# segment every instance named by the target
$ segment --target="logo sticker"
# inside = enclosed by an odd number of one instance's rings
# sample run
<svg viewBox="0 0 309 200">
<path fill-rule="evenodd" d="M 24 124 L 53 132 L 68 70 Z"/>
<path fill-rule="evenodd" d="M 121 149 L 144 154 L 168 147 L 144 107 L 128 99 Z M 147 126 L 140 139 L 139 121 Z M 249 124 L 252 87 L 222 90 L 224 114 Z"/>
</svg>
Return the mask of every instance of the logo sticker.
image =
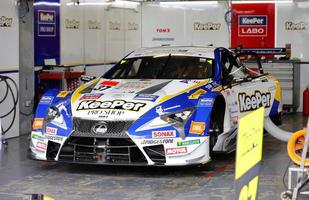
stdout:
<svg viewBox="0 0 309 200">
<path fill-rule="evenodd" d="M 152 145 L 167 144 L 172 144 L 174 140 L 172 139 L 151 139 L 153 140 L 149 139 L 151 140 L 142 140 L 141 144 L 144 145 Z"/>
<path fill-rule="evenodd" d="M 45 152 L 47 148 L 47 144 L 43 142 L 38 141 L 40 142 L 37 142 L 36 146 L 35 147 L 38 151 L 42 151 Z"/>
<path fill-rule="evenodd" d="M 157 100 L 156 99 L 160 96 L 148 94 L 138 94 L 133 98 L 136 100 L 151 101 L 153 102 Z"/>
<path fill-rule="evenodd" d="M 267 35 L 267 16 L 265 15 L 258 16 L 256 15 L 239 15 L 239 23 L 238 34 L 239 36 L 260 37 L 266 37 Z"/>
<path fill-rule="evenodd" d="M 108 128 L 107 123 L 103 122 L 101 122 L 96 124 L 91 128 L 93 129 L 91 129 L 93 133 L 98 134 L 103 134 L 107 132 L 108 130 Z"/>
<path fill-rule="evenodd" d="M 164 131 L 152 131 L 152 138 L 169 138 L 176 137 L 176 130 L 168 130 Z"/>
<path fill-rule="evenodd" d="M 245 112 L 257 109 L 258 108 L 264 106 L 265 108 L 270 107 L 271 103 L 271 94 L 270 92 L 264 93 L 259 92 L 261 91 L 255 91 L 253 95 L 248 95 L 245 93 L 239 93 L 238 98 L 239 102 L 239 106 L 240 112 Z"/>
<path fill-rule="evenodd" d="M 178 148 L 167 148 L 166 151 L 166 155 L 171 155 L 182 154 L 187 153 L 187 147 L 182 147 Z"/>
<path fill-rule="evenodd" d="M 198 89 L 198 90 L 194 92 L 194 93 L 189 96 L 189 99 L 198 99 L 200 95 L 207 93 L 206 92 L 206 91 L 202 89 Z"/>
<path fill-rule="evenodd" d="M 132 111 L 138 111 L 147 104 L 143 103 L 141 103 L 127 102 L 123 100 L 106 101 L 102 101 L 90 100 L 88 101 L 81 101 L 77 108 L 77 111 L 83 110 L 96 109 L 116 109 Z"/>
<path fill-rule="evenodd" d="M 190 126 L 189 133 L 201 135 L 204 133 L 206 126 L 204 122 L 198 122 L 192 121 Z"/>
<path fill-rule="evenodd" d="M 196 139 L 196 140 L 180 141 L 177 142 L 177 146 L 184 146 L 191 145 L 200 144 L 200 139 Z"/>
<path fill-rule="evenodd" d="M 212 98 L 203 98 L 199 100 L 198 105 L 200 107 L 212 107 L 214 102 L 214 99 Z"/>
<path fill-rule="evenodd" d="M 67 91 L 62 91 L 58 93 L 57 97 L 62 98 L 64 98 L 71 92 Z"/>
<path fill-rule="evenodd" d="M 56 135 L 58 130 L 57 128 L 47 127 L 46 128 L 46 134 L 52 135 Z"/>
<path fill-rule="evenodd" d="M 43 125 L 44 118 L 34 118 L 33 125 L 33 129 L 40 129 L 44 126 Z"/>
<path fill-rule="evenodd" d="M 54 97 L 50 96 L 43 96 L 40 101 L 41 104 L 50 104 L 53 100 Z"/>
<path fill-rule="evenodd" d="M 0 19 L 0 27 L 11 27 L 13 22 L 13 18 L 8 17 L 4 16 L 1 16 Z"/>
<path fill-rule="evenodd" d="M 85 94 L 79 99 L 82 100 L 94 100 L 98 99 L 103 95 L 101 94 Z"/>
<path fill-rule="evenodd" d="M 208 22 L 206 23 L 195 22 L 193 26 L 195 31 L 208 30 L 212 31 L 213 30 L 220 30 L 221 24 L 219 23 Z"/>
</svg>

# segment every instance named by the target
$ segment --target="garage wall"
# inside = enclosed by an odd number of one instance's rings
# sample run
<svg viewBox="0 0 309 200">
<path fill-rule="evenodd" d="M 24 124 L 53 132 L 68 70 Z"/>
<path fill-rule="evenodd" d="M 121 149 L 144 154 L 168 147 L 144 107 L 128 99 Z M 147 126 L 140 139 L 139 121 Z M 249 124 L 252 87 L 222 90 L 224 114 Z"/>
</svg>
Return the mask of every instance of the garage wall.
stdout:
<svg viewBox="0 0 309 200">
<path fill-rule="evenodd" d="M 203 45 L 203 46 L 212 44 L 216 46 L 229 46 L 229 36 L 228 27 L 224 19 L 224 15 L 227 10 L 227 6 L 225 3 L 193 2 L 188 3 L 184 2 L 163 2 L 159 3 L 144 3 L 142 6 L 142 46 L 146 47 L 166 45 Z"/>
<path fill-rule="evenodd" d="M 134 49 L 141 47 L 141 19 L 140 4 L 135 2 L 119 2 L 109 3 L 90 0 L 83 0 L 78 4 L 73 4 L 71 0 L 61 0 L 61 64 L 92 63 L 115 62 Z"/>
<path fill-rule="evenodd" d="M 18 85 L 19 75 L 19 34 L 19 30 L 18 26 L 19 22 L 17 12 L 16 0 L 6 0 L 4 1 L 0 1 L 0 45 L 0 75 L 8 76 L 12 78 Z M 6 100 L 0 104 L 0 116 L 6 113 L 13 107 L 13 100 L 12 96 L 8 96 Z M 17 107 L 17 115 L 14 124 L 11 130 L 6 134 L 6 138 L 14 137 L 19 135 L 19 112 Z M 2 121 L 2 125 L 5 130 L 11 121 L 13 115 L 10 115 L 3 120 Z M 5 94 L 3 91 L 6 91 L 6 86 L 2 81 L 0 84 L 0 100 L 2 100 Z"/>
<path fill-rule="evenodd" d="M 301 73 L 300 84 L 301 103 L 298 111 L 302 111 L 302 104 L 303 106 L 302 98 L 302 94 L 305 89 L 309 84 L 309 77 L 308 79 L 309 71 L 309 50 L 308 46 L 309 36 L 309 2 L 301 2 L 299 3 L 281 4 L 277 4 L 277 9 L 276 16 L 277 22 L 276 26 L 277 30 L 277 37 L 276 46 L 285 46 L 286 43 L 290 43 L 292 48 L 292 58 L 297 58 L 302 61 L 300 72 Z"/>
</svg>

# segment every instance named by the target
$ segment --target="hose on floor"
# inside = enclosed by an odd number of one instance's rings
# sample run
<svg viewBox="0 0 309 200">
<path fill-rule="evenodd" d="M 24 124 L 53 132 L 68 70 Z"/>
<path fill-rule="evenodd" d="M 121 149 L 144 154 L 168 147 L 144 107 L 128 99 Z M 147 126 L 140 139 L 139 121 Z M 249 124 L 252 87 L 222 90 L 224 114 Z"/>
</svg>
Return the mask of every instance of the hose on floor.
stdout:
<svg viewBox="0 0 309 200">
<path fill-rule="evenodd" d="M 7 103 L 6 99 L 7 100 L 11 95 L 12 101 L 13 99 L 12 105 L 6 113 L 2 113 L 3 111 L 4 110 L 0 110 L 0 119 L 2 122 L 3 124 L 3 119 L 8 118 L 12 115 L 14 115 L 13 116 L 5 129 L 4 130 L 3 125 L 0 126 L 2 135 L 5 135 L 12 127 L 15 121 L 16 117 L 17 108 L 18 98 L 18 87 L 15 81 L 11 78 L 7 76 L 0 75 L 0 84 L 4 83 L 5 90 L 4 95 L 2 99 L 0 99 L 0 106 L 5 103 Z M 2 93 L 0 90 L 0 94 Z M 14 92 L 15 90 L 15 94 Z"/>
</svg>

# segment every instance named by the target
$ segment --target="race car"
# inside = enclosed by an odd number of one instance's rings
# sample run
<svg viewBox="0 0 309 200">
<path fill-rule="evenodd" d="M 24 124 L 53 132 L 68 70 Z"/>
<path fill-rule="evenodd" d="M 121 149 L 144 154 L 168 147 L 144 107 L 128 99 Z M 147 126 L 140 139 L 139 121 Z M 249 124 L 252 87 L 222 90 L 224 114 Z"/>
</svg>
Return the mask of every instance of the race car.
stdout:
<svg viewBox="0 0 309 200">
<path fill-rule="evenodd" d="M 263 72 L 259 62 L 256 68 L 249 68 L 243 65 L 239 59 L 240 55 L 225 48 L 205 47 L 173 47 L 142 48 L 134 51 L 121 60 L 102 76 L 91 80 L 72 92 L 53 89 L 46 92 L 39 102 L 34 119 L 29 151 L 29 155 L 32 159 L 76 163 L 115 165 L 138 165 L 181 166 L 207 163 L 216 152 L 230 152 L 235 151 L 238 121 L 241 117 L 260 107 L 265 107 L 265 117 L 279 118 L 281 111 L 281 86 L 275 77 Z"/>
</svg>

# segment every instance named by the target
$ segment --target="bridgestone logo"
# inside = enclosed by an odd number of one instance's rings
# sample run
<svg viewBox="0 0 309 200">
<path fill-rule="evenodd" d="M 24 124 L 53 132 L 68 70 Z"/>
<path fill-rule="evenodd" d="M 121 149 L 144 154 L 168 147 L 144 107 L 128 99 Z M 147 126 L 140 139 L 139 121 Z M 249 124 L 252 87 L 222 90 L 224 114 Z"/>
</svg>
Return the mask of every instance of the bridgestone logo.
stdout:
<svg viewBox="0 0 309 200">
<path fill-rule="evenodd" d="M 271 103 L 271 95 L 269 92 L 265 93 L 261 93 L 260 91 L 254 91 L 256 92 L 252 95 L 248 95 L 245 93 L 240 93 L 238 96 L 240 111 L 240 112 L 244 112 L 254 110 L 260 107 L 264 106 L 265 108 L 270 107 Z"/>
<path fill-rule="evenodd" d="M 102 101 L 90 100 L 88 101 L 81 101 L 77 108 L 77 111 L 83 110 L 104 109 L 116 109 L 134 111 L 138 111 L 147 104 L 143 103 L 141 103 L 127 102 L 123 100 L 106 101 Z"/>
<path fill-rule="evenodd" d="M 144 140 L 140 143 L 143 145 L 152 145 L 157 144 L 155 145 L 164 144 L 169 144 L 173 143 L 173 139 L 160 139 L 158 140 Z"/>
</svg>

